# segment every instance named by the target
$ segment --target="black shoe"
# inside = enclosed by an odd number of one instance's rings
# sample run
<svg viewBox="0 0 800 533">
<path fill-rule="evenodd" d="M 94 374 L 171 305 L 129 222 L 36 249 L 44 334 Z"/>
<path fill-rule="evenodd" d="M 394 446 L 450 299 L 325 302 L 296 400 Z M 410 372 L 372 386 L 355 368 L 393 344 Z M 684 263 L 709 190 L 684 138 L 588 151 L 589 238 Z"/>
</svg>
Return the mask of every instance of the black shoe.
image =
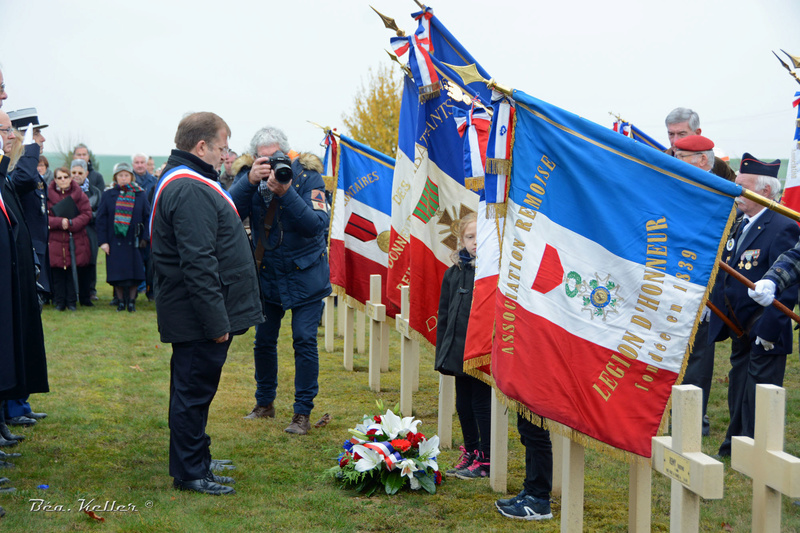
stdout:
<svg viewBox="0 0 800 533">
<path fill-rule="evenodd" d="M 174 488 L 181 490 L 191 491 L 214 495 L 220 495 L 235 494 L 235 490 L 231 487 L 219 484 L 208 479 L 182 480 L 174 479 L 173 484 Z"/>
<path fill-rule="evenodd" d="M 114 297 L 109 303 L 109 305 L 113 306 L 117 306 L 120 302 L 120 300 L 116 297 Z"/>
<path fill-rule="evenodd" d="M 8 425 L 17 426 L 23 426 L 27 427 L 32 426 L 36 424 L 36 420 L 23 415 L 15 417 L 9 418 L 6 421 Z"/>
<path fill-rule="evenodd" d="M 32 419 L 37 420 L 43 419 L 47 417 L 47 413 L 42 413 L 30 412 L 23 415 L 25 416 Z"/>
<path fill-rule="evenodd" d="M 16 488 L 14 487 L 6 487 L 4 488 L 0 488 L 0 494 L 8 494 L 16 492 Z"/>
<path fill-rule="evenodd" d="M 220 476 L 215 474 L 209 469 L 209 474 L 210 478 L 209 480 L 221 485 L 230 485 L 235 484 L 235 479 L 231 477 L 225 476 Z"/>
<path fill-rule="evenodd" d="M 118 301 L 117 308 L 117 312 L 120 312 L 125 310 L 126 308 L 126 306 L 124 302 L 122 301 Z"/>
<path fill-rule="evenodd" d="M 210 471 L 217 471 L 232 470 L 236 468 L 233 464 L 231 460 L 220 460 L 212 459 L 210 463 Z"/>
<path fill-rule="evenodd" d="M 0 423 L 0 436 L 7 440 L 12 441 L 21 441 L 25 439 L 25 436 L 21 435 L 12 434 L 5 423 Z"/>
<path fill-rule="evenodd" d="M 1 460 L 0 461 L 0 468 L 14 468 L 15 466 L 13 463 Z"/>
<path fill-rule="evenodd" d="M 94 305 L 91 300 L 88 300 L 84 302 L 80 302 L 82 307 L 90 307 L 94 306 Z"/>
<path fill-rule="evenodd" d="M 10 447 L 15 446 L 20 442 L 16 440 L 10 440 L 3 438 L 5 437 L 0 436 L 0 447 Z"/>
<path fill-rule="evenodd" d="M 70 311 L 76 311 L 77 309 L 75 305 L 68 305 L 67 308 Z"/>
<path fill-rule="evenodd" d="M 65 306 L 62 304 L 57 304 L 55 307 L 56 310 L 61 312 L 65 311 Z"/>
<path fill-rule="evenodd" d="M 22 453 L 10 453 L 4 452 L 0 449 L 0 461 L 10 458 L 16 458 L 21 457 Z"/>
<path fill-rule="evenodd" d="M 134 301 L 130 301 L 127 306 L 127 311 L 132 313 L 136 311 L 135 307 L 135 303 Z"/>
</svg>

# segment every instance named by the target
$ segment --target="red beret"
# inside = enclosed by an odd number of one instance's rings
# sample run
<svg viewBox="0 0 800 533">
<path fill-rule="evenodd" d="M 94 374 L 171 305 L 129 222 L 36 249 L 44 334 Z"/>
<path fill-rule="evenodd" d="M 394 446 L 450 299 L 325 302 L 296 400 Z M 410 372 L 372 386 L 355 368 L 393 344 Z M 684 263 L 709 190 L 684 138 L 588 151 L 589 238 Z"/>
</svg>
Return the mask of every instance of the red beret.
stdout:
<svg viewBox="0 0 800 533">
<path fill-rule="evenodd" d="M 709 139 L 700 135 L 693 135 L 691 136 L 683 137 L 675 142 L 675 148 L 679 150 L 696 152 L 707 151 L 714 148 L 714 143 Z"/>
</svg>

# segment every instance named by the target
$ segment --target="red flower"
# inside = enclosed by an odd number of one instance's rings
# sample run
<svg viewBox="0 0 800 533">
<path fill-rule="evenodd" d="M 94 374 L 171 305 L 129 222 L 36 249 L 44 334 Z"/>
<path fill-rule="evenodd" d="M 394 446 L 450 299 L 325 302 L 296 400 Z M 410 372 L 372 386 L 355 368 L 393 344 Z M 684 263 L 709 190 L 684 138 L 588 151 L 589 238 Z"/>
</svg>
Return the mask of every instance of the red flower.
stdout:
<svg viewBox="0 0 800 533">
<path fill-rule="evenodd" d="M 361 457 L 358 453 L 354 453 L 353 458 L 354 461 L 357 461 L 361 459 Z"/>
<path fill-rule="evenodd" d="M 382 421 L 382 419 L 380 415 L 375 415 L 374 414 L 373 419 L 375 422 L 380 424 Z"/>
<path fill-rule="evenodd" d="M 349 455 L 343 455 L 339 462 L 339 466 L 342 468 L 348 464 L 349 460 Z"/>
<path fill-rule="evenodd" d="M 436 471 L 434 475 L 435 486 L 436 485 L 441 485 L 442 483 L 442 479 L 443 479 L 440 471 Z"/>
<path fill-rule="evenodd" d="M 421 441 L 425 439 L 425 435 L 420 432 L 414 433 L 409 432 L 406 436 L 407 439 L 410 443 L 413 448 L 418 448 Z"/>
<path fill-rule="evenodd" d="M 403 439 L 397 439 L 390 441 L 391 446 L 396 450 L 402 453 L 407 451 L 411 447 L 411 443 L 407 440 Z"/>
</svg>

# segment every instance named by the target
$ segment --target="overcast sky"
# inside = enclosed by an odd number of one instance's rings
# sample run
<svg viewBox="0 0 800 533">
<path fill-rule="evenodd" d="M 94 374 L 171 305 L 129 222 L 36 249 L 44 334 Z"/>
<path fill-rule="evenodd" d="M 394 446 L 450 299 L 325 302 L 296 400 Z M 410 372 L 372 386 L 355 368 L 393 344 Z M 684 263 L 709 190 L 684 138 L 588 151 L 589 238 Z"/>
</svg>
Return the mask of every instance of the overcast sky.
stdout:
<svg viewBox="0 0 800 533">
<path fill-rule="evenodd" d="M 342 128 L 341 114 L 350 110 L 359 85 L 368 79 L 368 69 L 386 62 L 390 36 L 366 0 L 234 0 L 218 1 L 0 0 L 0 62 L 9 94 L 3 111 L 35 106 L 46 124 L 47 152 L 82 140 L 100 154 L 124 154 L 140 151 L 156 155 L 168 155 L 180 117 L 190 111 L 214 111 L 232 126 L 231 147 L 241 152 L 257 128 L 271 123 L 285 130 L 294 149 L 316 151 L 323 133 L 305 121 Z M 533 0 L 434 0 L 434 13 L 497 81 L 610 127 L 609 110 L 618 113 L 667 145 L 663 119 L 674 106 L 692 107 L 700 114 L 703 132 L 732 158 L 747 150 L 760 158 L 788 157 L 796 114 L 790 103 L 799 86 L 770 53 L 781 49 L 800 56 L 800 0 L 678 0 L 673 2 L 576 0 L 560 2 Z M 409 14 L 418 8 L 412 0 L 369 0 L 380 11 L 392 17 L 410 34 L 416 27 Z"/>
</svg>

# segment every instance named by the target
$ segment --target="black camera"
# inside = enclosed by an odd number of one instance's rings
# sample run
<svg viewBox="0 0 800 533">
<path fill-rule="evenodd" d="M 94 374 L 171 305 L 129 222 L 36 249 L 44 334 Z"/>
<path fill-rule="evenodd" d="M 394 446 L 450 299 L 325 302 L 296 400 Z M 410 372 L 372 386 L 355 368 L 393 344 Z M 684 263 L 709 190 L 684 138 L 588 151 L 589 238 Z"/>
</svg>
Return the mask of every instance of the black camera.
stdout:
<svg viewBox="0 0 800 533">
<path fill-rule="evenodd" d="M 270 165 L 275 174 L 277 181 L 281 183 L 287 183 L 293 179 L 293 172 L 291 168 L 291 159 L 282 152 L 277 150 L 267 161 Z"/>
</svg>

